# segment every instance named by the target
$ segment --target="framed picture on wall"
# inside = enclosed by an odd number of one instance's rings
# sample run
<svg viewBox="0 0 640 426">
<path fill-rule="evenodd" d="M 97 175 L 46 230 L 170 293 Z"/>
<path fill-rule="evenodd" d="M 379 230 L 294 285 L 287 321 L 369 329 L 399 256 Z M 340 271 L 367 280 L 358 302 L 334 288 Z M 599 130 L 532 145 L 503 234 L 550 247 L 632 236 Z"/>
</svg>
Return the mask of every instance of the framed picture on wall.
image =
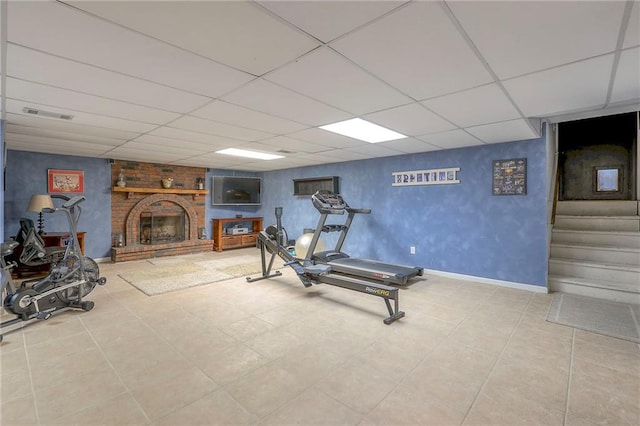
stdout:
<svg viewBox="0 0 640 426">
<path fill-rule="evenodd" d="M 48 169 L 48 193 L 84 193 L 84 176 L 83 171 L 74 170 L 70 170 Z"/>
</svg>

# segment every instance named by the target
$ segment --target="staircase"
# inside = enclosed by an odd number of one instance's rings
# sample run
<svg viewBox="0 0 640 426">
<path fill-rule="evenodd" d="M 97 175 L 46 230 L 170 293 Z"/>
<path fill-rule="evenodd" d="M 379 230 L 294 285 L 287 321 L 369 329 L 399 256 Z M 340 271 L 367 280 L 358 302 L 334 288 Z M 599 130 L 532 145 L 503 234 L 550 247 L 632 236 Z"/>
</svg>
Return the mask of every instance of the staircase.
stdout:
<svg viewBox="0 0 640 426">
<path fill-rule="evenodd" d="M 640 304 L 640 221 L 638 201 L 562 201 L 557 204 L 555 225 L 553 229 L 550 255 L 548 284 L 550 290 L 587 296 L 622 302 Z"/>
</svg>

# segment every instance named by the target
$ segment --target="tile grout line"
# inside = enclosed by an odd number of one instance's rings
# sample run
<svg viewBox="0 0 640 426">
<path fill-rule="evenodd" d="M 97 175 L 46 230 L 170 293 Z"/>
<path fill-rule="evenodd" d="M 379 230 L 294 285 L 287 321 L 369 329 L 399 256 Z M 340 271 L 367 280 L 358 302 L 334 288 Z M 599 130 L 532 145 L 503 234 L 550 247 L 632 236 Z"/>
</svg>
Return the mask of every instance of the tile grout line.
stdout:
<svg viewBox="0 0 640 426">
<path fill-rule="evenodd" d="M 33 403 L 36 421 L 39 426 L 41 424 L 40 419 L 39 409 L 38 408 L 37 397 L 33 380 L 33 376 L 31 367 L 31 363 L 29 357 L 29 353 L 27 348 L 26 335 L 23 329 L 22 333 L 23 343 L 27 365 L 27 369 L 29 374 L 29 379 L 30 383 L 31 393 L 33 397 Z"/>
<path fill-rule="evenodd" d="M 570 356 L 569 373 L 567 385 L 566 398 L 565 410 L 563 420 L 563 426 L 565 426 L 567 423 L 569 412 L 569 406 L 571 386 L 572 381 L 573 365 L 574 356 L 575 336 L 576 330 L 577 329 L 573 328 L 572 335 L 571 354 Z"/>
<path fill-rule="evenodd" d="M 505 352 L 518 328 L 522 322 L 526 311 L 531 304 L 534 298 L 534 295 L 532 295 L 529 300 L 527 304 L 520 314 L 520 317 L 517 323 L 514 327 L 507 340 L 485 380 L 481 387 L 475 396 L 473 401 L 467 410 L 463 419 L 461 423 L 463 425 L 467 419 L 470 413 L 476 404 L 479 396 L 481 395 L 500 361 L 502 359 Z"/>
</svg>

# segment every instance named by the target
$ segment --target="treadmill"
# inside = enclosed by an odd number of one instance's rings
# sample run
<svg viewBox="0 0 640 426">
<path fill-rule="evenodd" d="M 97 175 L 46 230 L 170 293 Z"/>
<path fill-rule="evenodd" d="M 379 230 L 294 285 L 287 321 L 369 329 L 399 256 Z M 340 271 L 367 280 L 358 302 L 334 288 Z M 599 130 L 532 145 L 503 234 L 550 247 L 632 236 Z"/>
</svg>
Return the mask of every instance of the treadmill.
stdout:
<svg viewBox="0 0 640 426">
<path fill-rule="evenodd" d="M 321 190 L 312 195 L 312 202 L 314 206 L 321 214 L 312 239 L 305 257 L 316 264 L 327 264 L 333 273 L 366 279 L 394 285 L 406 285 L 411 278 L 423 275 L 423 268 L 386 263 L 374 260 L 354 258 L 340 251 L 356 214 L 370 214 L 372 209 L 361 209 L 351 208 L 346 202 L 341 195 L 325 190 Z M 339 232 L 340 234 L 333 250 L 314 253 L 319 239 L 322 232 Z M 344 224 L 325 224 L 329 215 L 343 215 L 346 211 L 348 215 Z"/>
</svg>

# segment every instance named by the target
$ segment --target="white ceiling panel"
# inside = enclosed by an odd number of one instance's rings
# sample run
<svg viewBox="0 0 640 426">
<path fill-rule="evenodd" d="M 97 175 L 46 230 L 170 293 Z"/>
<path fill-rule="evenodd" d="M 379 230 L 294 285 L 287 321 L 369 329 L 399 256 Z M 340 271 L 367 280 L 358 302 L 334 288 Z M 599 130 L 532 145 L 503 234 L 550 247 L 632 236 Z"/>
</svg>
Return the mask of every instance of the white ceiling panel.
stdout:
<svg viewBox="0 0 640 426">
<path fill-rule="evenodd" d="M 7 78 L 7 97 L 45 105 L 50 106 L 54 109 L 58 107 L 72 110 L 88 112 L 95 114 L 154 124 L 164 124 L 179 117 L 179 114 L 108 99 L 73 91 L 11 78 Z"/>
<path fill-rule="evenodd" d="M 636 0 L 633 4 L 629 21 L 627 29 L 623 43 L 623 48 L 627 48 L 640 45 L 640 3 Z"/>
<path fill-rule="evenodd" d="M 480 145 L 484 144 L 479 139 L 460 129 L 458 129 L 436 134 L 421 136 L 420 139 L 430 144 L 438 147 L 442 149 L 449 149 Z"/>
<path fill-rule="evenodd" d="M 430 109 L 434 111 L 460 127 L 464 127 L 519 118 L 520 115 L 511 102 L 502 91 L 497 84 L 491 84 L 424 101 L 422 103 Z"/>
<path fill-rule="evenodd" d="M 396 1 L 346 1 L 318 1 L 314 2 L 306 1 L 295 2 L 275 1 L 259 1 L 260 4 L 290 22 L 294 25 L 324 42 L 328 42 L 382 15 L 406 2 L 406 0 Z"/>
<path fill-rule="evenodd" d="M 188 151 L 195 154 L 200 153 L 209 152 L 219 148 L 220 145 L 202 143 L 161 137 L 149 134 L 144 134 L 134 139 L 132 142 L 140 142 L 161 147 L 165 146 L 172 147 L 176 147 L 183 152 Z"/>
<path fill-rule="evenodd" d="M 407 136 L 415 136 L 428 133 L 435 133 L 455 128 L 455 125 L 447 121 L 425 108 L 419 103 L 414 103 L 402 106 L 381 111 L 366 115 L 362 118 L 396 131 Z"/>
<path fill-rule="evenodd" d="M 188 155 L 185 149 L 179 145 L 175 144 L 169 144 L 153 142 L 143 141 L 136 139 L 120 146 L 120 148 L 124 149 L 145 150 L 152 155 L 161 154 L 173 154 L 177 158 L 182 158 L 199 153 L 197 149 L 190 148 Z M 211 151 L 211 149 L 207 150 L 200 150 L 200 153 Z"/>
<path fill-rule="evenodd" d="M 613 88 L 611 96 L 611 102 L 620 102 L 640 99 L 640 48 L 626 50 L 621 53 L 616 75 L 615 76 Z"/>
<path fill-rule="evenodd" d="M 117 73 L 52 56 L 14 45 L 10 43 L 7 47 L 7 74 L 12 77 L 108 98 L 168 111 L 184 113 L 199 107 L 211 99 L 206 97 L 193 94 Z"/>
<path fill-rule="evenodd" d="M 343 148 L 357 146 L 367 142 L 360 141 L 331 132 L 317 128 L 312 128 L 288 135 L 289 137 L 317 144 L 322 146 L 334 148 Z"/>
<path fill-rule="evenodd" d="M 345 148 L 344 151 L 354 152 L 366 155 L 370 155 L 374 157 L 383 157 L 399 155 L 403 154 L 403 152 L 390 148 L 389 149 L 389 145 L 385 146 L 377 144 L 367 144 L 358 146 L 355 147 Z"/>
<path fill-rule="evenodd" d="M 442 8 L 437 2 L 415 2 L 388 15 L 330 44 L 338 51 L 415 99 L 420 100 L 477 86 L 492 81 L 484 67 L 447 17 Z"/>
<path fill-rule="evenodd" d="M 328 148 L 325 146 L 310 142 L 283 136 L 279 136 L 277 137 L 264 140 L 260 143 L 273 147 L 278 150 L 292 151 L 297 153 L 302 152 L 311 153 L 323 151 Z"/>
<path fill-rule="evenodd" d="M 309 126 L 273 116 L 221 101 L 214 101 L 191 113 L 190 115 L 210 120 L 231 124 L 236 126 L 252 128 L 252 129 L 274 134 L 283 134 L 302 130 Z"/>
<path fill-rule="evenodd" d="M 42 152 L 58 154 L 89 155 L 101 154 L 114 148 L 114 146 L 61 139 L 12 133 L 8 133 L 4 136 L 9 149 L 27 150 L 31 151 L 35 150 L 30 148 L 40 148 Z"/>
<path fill-rule="evenodd" d="M 7 133 L 19 134 L 35 136 L 45 138 L 55 139 L 69 141 L 76 141 L 95 144 L 113 146 L 118 146 L 126 141 L 122 139 L 114 139 L 83 134 L 75 132 L 67 132 L 35 127 L 31 127 L 15 124 L 7 124 L 5 128 Z"/>
<path fill-rule="evenodd" d="M 430 151 L 439 150 L 440 148 L 429 144 L 421 140 L 414 138 L 407 138 L 388 142 L 377 143 L 376 145 L 385 147 L 405 153 L 415 153 L 426 152 Z"/>
<path fill-rule="evenodd" d="M 227 92 L 251 80 L 253 76 L 183 50 L 141 34 L 123 28 L 58 2 L 29 1 L 9 2 L 9 12 L 13 22 L 9 29 L 11 42 L 81 62 L 195 93 L 200 93 L 215 97 Z M 153 58 L 152 67 L 148 58 Z"/>
<path fill-rule="evenodd" d="M 81 124 L 89 126 L 112 128 L 141 133 L 149 131 L 156 127 L 156 125 L 110 117 L 59 108 L 57 108 L 53 112 L 51 107 L 44 105 L 12 99 L 7 99 L 6 105 L 7 111 L 16 114 L 28 115 L 22 109 L 26 107 L 57 113 L 72 115 L 73 117 L 72 121 L 77 124 Z M 51 120 L 60 120 L 56 118 L 44 118 Z"/>
<path fill-rule="evenodd" d="M 606 98 L 613 59 L 613 54 L 596 58 L 502 82 L 507 90 L 526 116 L 531 117 L 543 117 L 553 115 L 563 111 L 569 111 L 590 108 L 598 108 L 604 105 Z M 583 89 L 589 86 L 589 90 Z"/>
<path fill-rule="evenodd" d="M 190 2 L 175 1 L 169 2 L 156 2 L 149 8 L 147 2 L 113 2 L 107 1 L 97 2 L 73 1 L 68 3 L 91 13 L 184 49 L 258 76 L 287 62 L 316 47 L 319 43 L 293 27 L 280 24 L 280 20 L 249 2 L 194 1 Z"/>
<path fill-rule="evenodd" d="M 447 3 L 455 15 L 496 74 L 503 79 L 528 73 L 611 52 L 615 49 L 624 9 L 624 1 L 556 1 L 548 3 L 549 7 L 535 1 L 509 2 L 453 2 Z"/>
<path fill-rule="evenodd" d="M 264 78 L 290 89 L 357 115 L 388 108 L 409 103 L 411 99 L 366 72 L 335 52 L 327 48 L 320 48 L 289 64 L 265 76 Z"/>
<path fill-rule="evenodd" d="M 139 132 L 134 132 L 117 129 L 113 129 L 76 124 L 65 120 L 54 120 L 30 115 L 18 114 L 12 114 L 8 113 L 7 116 L 8 123 L 29 127 L 59 131 L 63 132 L 74 133 L 80 135 L 88 135 L 113 139 L 126 140 L 131 139 L 139 135 Z"/>
<path fill-rule="evenodd" d="M 230 139 L 219 136 L 173 128 L 165 126 L 149 132 L 150 135 L 169 138 L 177 140 L 181 143 L 184 141 L 191 141 L 199 143 L 218 146 L 227 145 L 233 143 L 238 144 L 242 142 L 234 139 Z"/>
<path fill-rule="evenodd" d="M 146 162 L 166 162 L 176 159 L 176 155 L 172 153 L 161 152 L 157 151 L 152 151 L 143 148 L 137 149 L 133 148 L 124 147 L 116 147 L 104 155 L 108 155 L 108 158 L 119 159 L 129 159 Z M 180 156 L 185 157 L 186 155 Z"/>
<path fill-rule="evenodd" d="M 350 114 L 264 80 L 259 79 L 251 82 L 240 89 L 222 98 L 225 101 L 251 109 L 283 118 L 289 120 L 314 126 L 323 125 L 354 117 Z"/>
<path fill-rule="evenodd" d="M 475 136 L 486 143 L 498 143 L 538 138 L 540 135 L 533 130 L 524 119 L 519 119 L 504 122 L 488 124 L 464 129 L 469 133 Z"/>
<path fill-rule="evenodd" d="M 246 141 L 253 141 L 274 136 L 268 133 L 217 122 L 212 121 L 190 116 L 184 116 L 169 124 L 170 127 L 197 132 L 205 133 L 218 136 Z"/>
<path fill-rule="evenodd" d="M 337 161 L 350 161 L 368 159 L 376 157 L 372 154 L 366 154 L 358 152 L 353 151 L 349 151 L 342 149 L 335 149 L 322 152 L 322 156 L 329 158 L 333 158 Z"/>
</svg>

